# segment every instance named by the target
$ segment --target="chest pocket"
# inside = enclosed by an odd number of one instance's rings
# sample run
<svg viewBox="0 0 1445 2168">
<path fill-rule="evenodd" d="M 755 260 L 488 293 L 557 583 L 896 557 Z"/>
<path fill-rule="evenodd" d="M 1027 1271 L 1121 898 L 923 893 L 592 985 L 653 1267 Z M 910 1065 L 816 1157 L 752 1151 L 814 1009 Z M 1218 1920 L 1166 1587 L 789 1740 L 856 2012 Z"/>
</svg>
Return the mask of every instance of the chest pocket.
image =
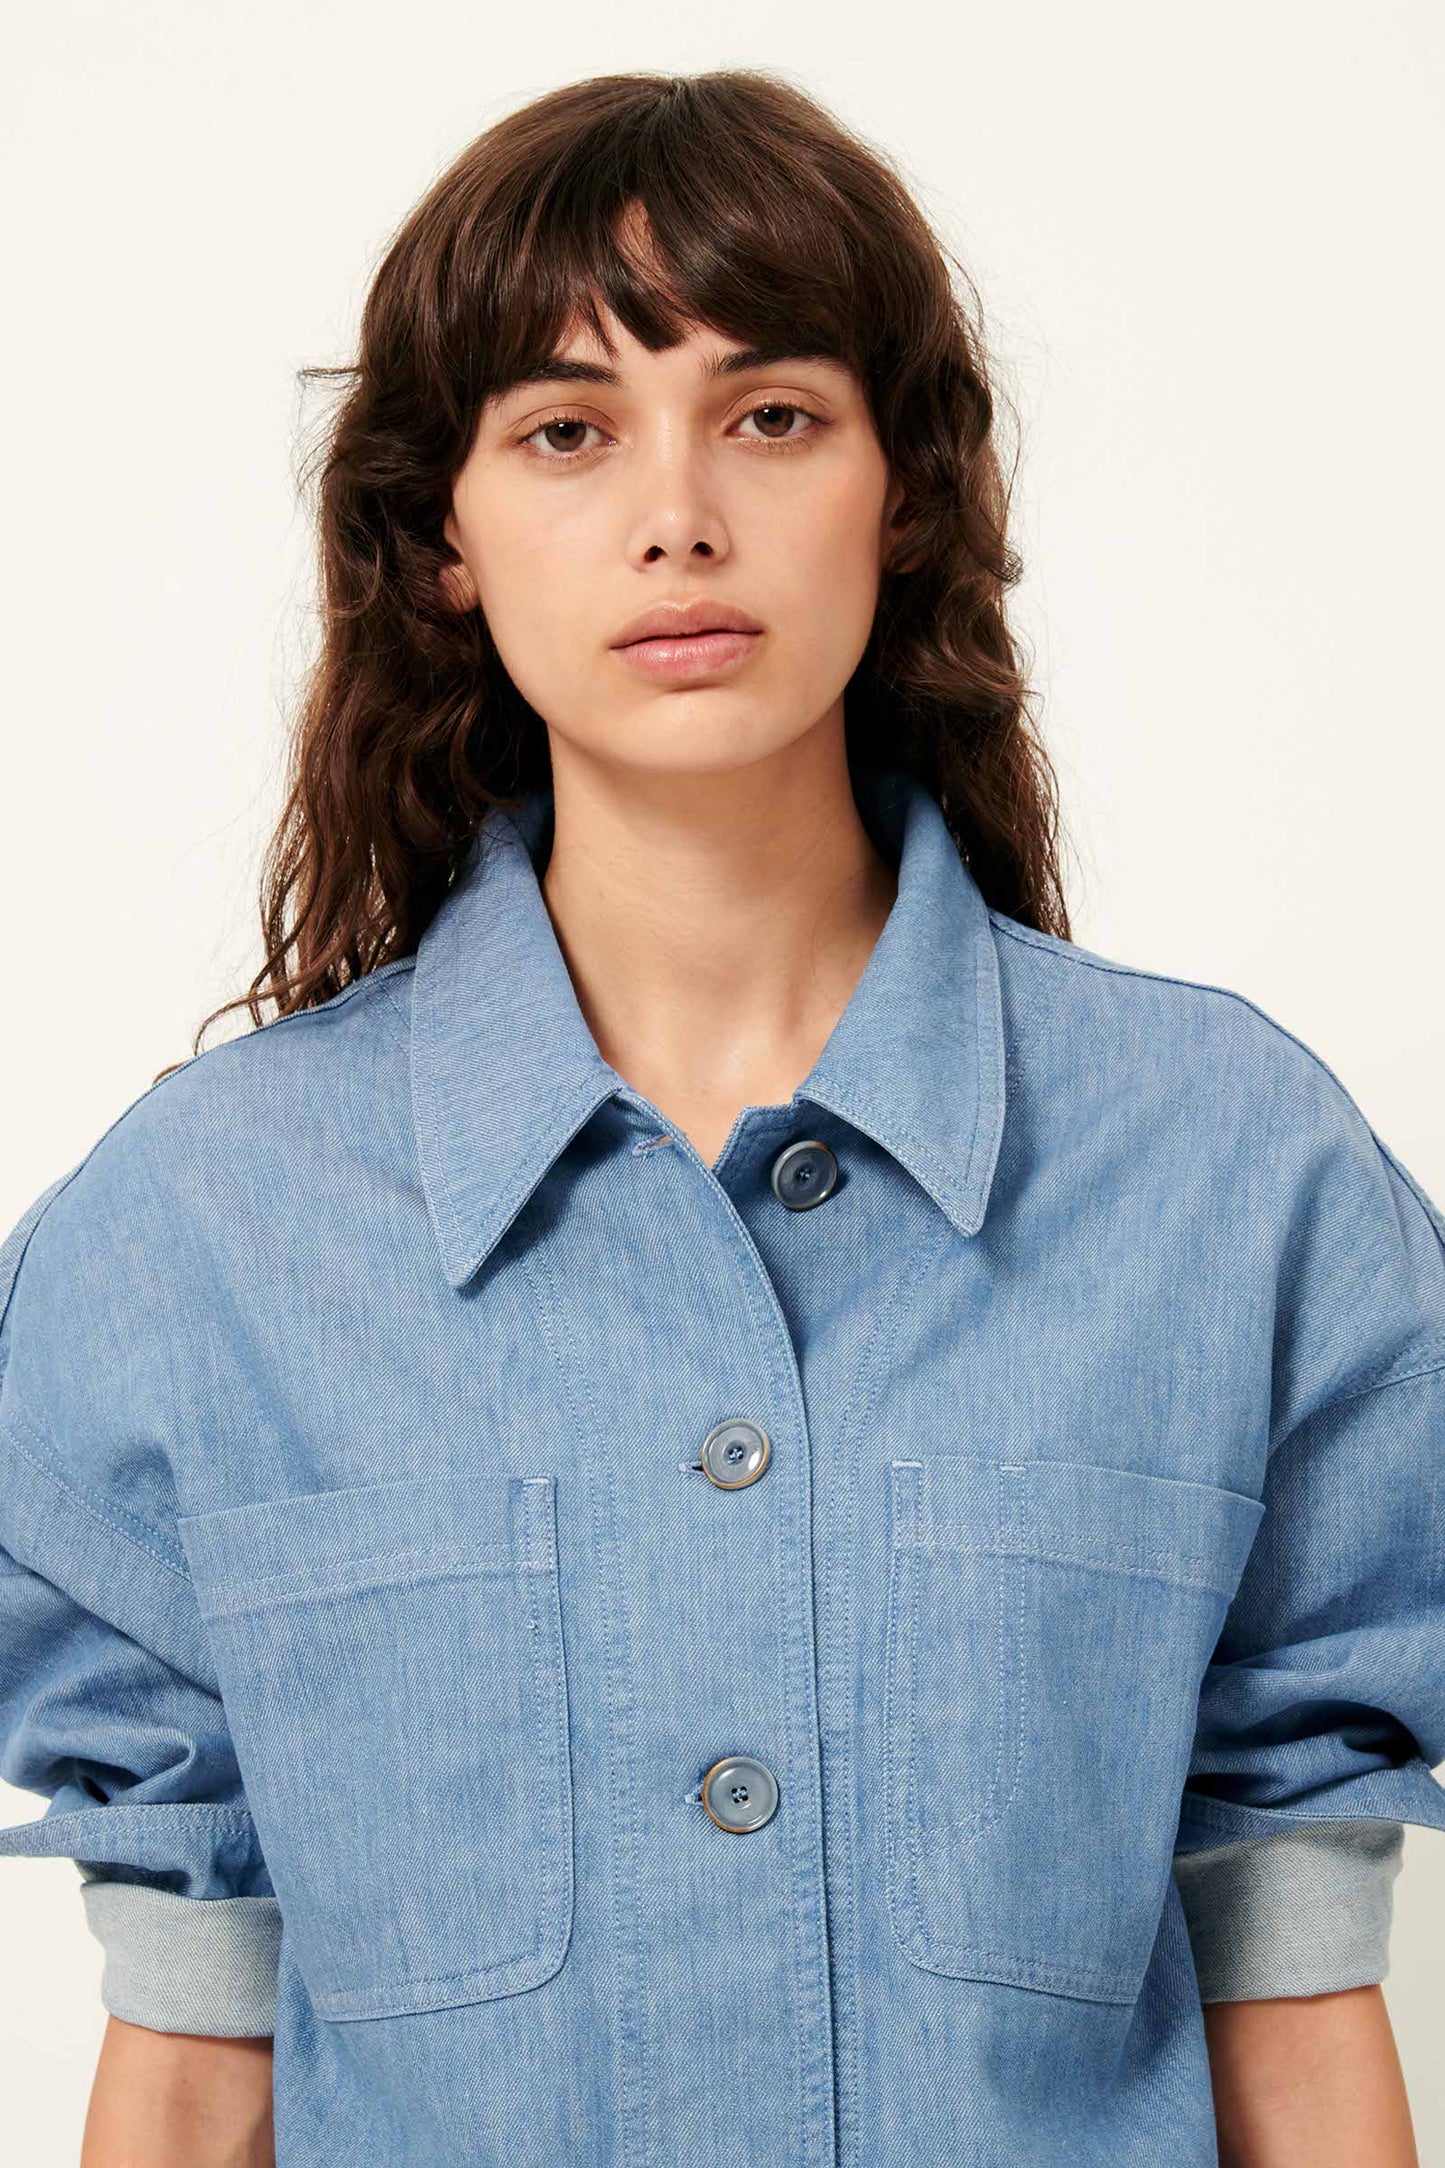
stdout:
<svg viewBox="0 0 1445 2168">
<path fill-rule="evenodd" d="M 274 1500 L 183 1517 L 180 1522 L 243 1779 L 296 1959 L 319 2016 L 334 2020 L 384 2017 L 463 2005 L 537 1986 L 559 1970 L 570 1938 L 573 1907 L 572 1795 L 553 1477 L 493 1474 L 408 1480 Z"/>
<path fill-rule="evenodd" d="M 885 1696 L 886 1896 L 894 1936 L 914 1963 L 933 1971 L 1114 2003 L 1132 2003 L 1142 1987 L 1166 1894 L 1182 1789 L 1192 1752 L 1199 1687 L 1264 1508 L 1254 1499 L 1227 1489 L 1088 1464 L 937 1456 L 888 1466 L 889 1543 Z"/>
</svg>

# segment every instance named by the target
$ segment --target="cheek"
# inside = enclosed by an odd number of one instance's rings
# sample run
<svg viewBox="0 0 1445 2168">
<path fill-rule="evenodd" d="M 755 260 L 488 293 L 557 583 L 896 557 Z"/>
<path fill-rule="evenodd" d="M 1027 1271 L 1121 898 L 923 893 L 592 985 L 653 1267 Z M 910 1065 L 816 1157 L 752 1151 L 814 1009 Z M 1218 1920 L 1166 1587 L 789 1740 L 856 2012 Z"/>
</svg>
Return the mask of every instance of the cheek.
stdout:
<svg viewBox="0 0 1445 2168">
<path fill-rule="evenodd" d="M 579 667 L 585 630 L 595 609 L 596 551 L 594 539 L 570 531 L 577 523 L 543 513 L 530 504 L 525 513 L 510 511 L 503 496 L 488 503 L 486 519 L 473 519 L 466 533 L 466 551 L 482 609 L 504 665 L 524 695 L 538 705 L 538 695 L 565 684 Z"/>
<path fill-rule="evenodd" d="M 884 486 L 868 477 L 846 476 L 798 501 L 792 516 L 772 523 L 767 547 L 773 575 L 765 591 L 794 651 L 809 670 L 847 677 L 866 644 L 875 613 L 881 568 L 880 531 Z"/>
<path fill-rule="evenodd" d="M 490 596 L 499 611 L 512 612 L 540 587 L 565 581 L 578 551 L 569 549 L 566 518 L 548 518 L 546 507 L 508 490 L 503 482 L 484 490 L 478 489 L 470 501 L 462 528 L 465 551 L 484 601 Z"/>
</svg>

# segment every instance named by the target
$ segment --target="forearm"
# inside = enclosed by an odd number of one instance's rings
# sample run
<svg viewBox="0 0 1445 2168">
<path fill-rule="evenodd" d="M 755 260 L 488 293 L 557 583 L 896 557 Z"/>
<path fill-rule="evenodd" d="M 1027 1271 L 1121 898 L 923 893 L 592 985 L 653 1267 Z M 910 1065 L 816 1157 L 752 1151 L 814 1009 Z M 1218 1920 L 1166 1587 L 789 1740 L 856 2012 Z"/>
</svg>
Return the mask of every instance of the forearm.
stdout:
<svg viewBox="0 0 1445 2168">
<path fill-rule="evenodd" d="M 91 2094 L 79 2168 L 275 2168 L 272 2102 L 273 2041 L 268 2038 L 231 2038 L 165 2033 L 109 2016 Z"/>
<path fill-rule="evenodd" d="M 1381 1987 L 1372 1985 L 1307 1997 L 1207 2003 L 1204 2008 L 1221 2168 L 1335 2168 L 1419 2168 L 1406 2091 Z"/>
</svg>

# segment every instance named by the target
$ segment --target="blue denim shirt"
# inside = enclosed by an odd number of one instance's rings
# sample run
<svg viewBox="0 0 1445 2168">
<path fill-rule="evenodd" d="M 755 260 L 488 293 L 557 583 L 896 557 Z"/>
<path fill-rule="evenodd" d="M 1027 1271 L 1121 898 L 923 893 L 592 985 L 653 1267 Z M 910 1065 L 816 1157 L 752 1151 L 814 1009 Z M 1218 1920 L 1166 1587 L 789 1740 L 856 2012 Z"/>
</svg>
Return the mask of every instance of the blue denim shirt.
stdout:
<svg viewBox="0 0 1445 2168">
<path fill-rule="evenodd" d="M 1233 1904 L 1311 1908 L 1312 1992 L 1360 1977 L 1359 1933 L 1407 1823 L 1444 1829 L 1445 1221 L 1326 1065 L 1244 997 L 1111 961 L 987 909 L 929 793 L 894 769 L 856 778 L 860 810 L 900 873 L 897 900 L 852 999 L 789 1103 L 744 1107 L 713 1166 L 602 1058 L 586 1026 L 539 890 L 551 800 L 493 813 L 420 947 L 312 1009 L 213 1047 L 149 1088 L 23 1217 L 0 1252 L 0 1712 L 4 1778 L 50 1799 L 0 1850 L 73 1858 L 116 1959 L 110 2006 L 171 2029 L 245 2031 L 269 1975 L 280 2168 L 786 2162 L 789 2168 L 1216 2162 L 1202 2011 L 1209 1862 Z M 1270 1993 L 1268 1943 L 1237 1922 L 1205 1962 Z"/>
</svg>

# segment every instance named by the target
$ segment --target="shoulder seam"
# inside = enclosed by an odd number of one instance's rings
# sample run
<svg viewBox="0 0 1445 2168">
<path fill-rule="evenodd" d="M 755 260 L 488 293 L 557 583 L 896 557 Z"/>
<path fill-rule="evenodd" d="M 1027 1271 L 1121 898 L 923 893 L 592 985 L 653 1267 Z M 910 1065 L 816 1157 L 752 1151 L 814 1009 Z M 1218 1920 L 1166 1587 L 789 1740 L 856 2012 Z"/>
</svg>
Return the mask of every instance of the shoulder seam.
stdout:
<svg viewBox="0 0 1445 2168">
<path fill-rule="evenodd" d="M 266 1022 L 189 1058 L 156 1077 L 121 1107 L 90 1144 L 79 1159 L 33 1199 L 27 1211 L 33 1215 L 28 1226 L 24 1212 L 9 1233 L 20 1238 L 7 1280 L 0 1282 L 0 1326 L 6 1318 L 29 1244 L 63 1190 L 82 1173 L 101 1146 L 124 1121 L 161 1088 L 212 1053 L 220 1053 L 225 1047 L 245 1044 L 281 1026 L 306 1021 L 339 1008 L 373 984 L 415 964 L 415 956 L 409 953 L 363 975 L 323 1004 L 270 1019 Z"/>
<path fill-rule="evenodd" d="M 394 985 L 388 985 L 385 996 L 399 1040 L 408 1051 L 410 1046 L 409 1031 L 410 1019 L 402 997 Z M 415 955 L 397 961 L 415 964 Z"/>
<path fill-rule="evenodd" d="M 325 1002 L 266 1019 L 263 1023 L 191 1058 L 195 1060 L 203 1059 L 206 1053 L 219 1052 L 225 1047 L 246 1045 L 288 1025 L 297 1026 L 327 1018 L 356 998 L 367 993 L 379 982 L 388 981 L 399 972 L 415 967 L 415 953 L 408 952 L 362 975 Z"/>
<path fill-rule="evenodd" d="M 1024 945 L 1054 956 L 1059 960 L 1117 975 L 1133 977 L 1160 984 L 1176 985 L 1187 990 L 1217 993 L 1245 1005 L 1291 1039 L 1296 1036 L 1251 998 L 1236 988 L 1117 960 L 1073 942 L 1065 942 L 1026 926 L 990 906 L 988 915 L 997 930 Z M 1307 1052 L 1314 1053 L 1304 1042 L 1296 1040 Z"/>
<path fill-rule="evenodd" d="M 1389 1373 L 1343 1392 L 1310 1411 L 1304 1421 L 1312 1422 L 1333 1409 L 1395 1385 L 1423 1380 L 1445 1375 L 1445 1358 L 1393 1373 Z"/>
<path fill-rule="evenodd" d="M 1445 1246 L 1445 1213 L 1427 1193 L 1418 1179 L 1380 1135 L 1372 1129 L 1371 1133 L 1378 1149 L 1386 1161 L 1408 1188 L 1426 1214 L 1441 1241 Z"/>
<path fill-rule="evenodd" d="M 346 1005 L 350 1000 L 403 969 L 414 967 L 416 960 L 414 953 L 409 952 L 361 975 L 324 1002 L 292 1011 L 285 1015 L 271 1018 L 250 1032 L 237 1035 L 241 1042 L 282 1025 L 317 1018 Z"/>
<path fill-rule="evenodd" d="M 995 928 L 1026 946 L 1096 970 L 1221 996 L 1252 1012 L 1278 1035 L 1298 1048 L 1329 1081 L 1368 1134 L 1380 1156 L 1410 1191 L 1445 1246 L 1445 1215 L 1405 1163 L 1378 1132 L 1349 1086 L 1333 1067 L 1313 1046 L 1246 994 L 1236 988 L 1126 964 L 1037 932 L 990 906 L 988 915 Z"/>
<path fill-rule="evenodd" d="M 990 907 L 989 917 L 998 930 L 1025 945 L 1055 955 L 1058 959 L 1111 974 L 1141 979 L 1152 983 L 1176 986 L 1186 990 L 1218 995 L 1245 1008 L 1304 1053 L 1341 1093 L 1368 1129 L 1371 1125 L 1346 1083 L 1317 1050 L 1248 995 L 1236 988 L 1119 962 L 1070 943 L 1062 943 L 1023 925 Z"/>
</svg>

